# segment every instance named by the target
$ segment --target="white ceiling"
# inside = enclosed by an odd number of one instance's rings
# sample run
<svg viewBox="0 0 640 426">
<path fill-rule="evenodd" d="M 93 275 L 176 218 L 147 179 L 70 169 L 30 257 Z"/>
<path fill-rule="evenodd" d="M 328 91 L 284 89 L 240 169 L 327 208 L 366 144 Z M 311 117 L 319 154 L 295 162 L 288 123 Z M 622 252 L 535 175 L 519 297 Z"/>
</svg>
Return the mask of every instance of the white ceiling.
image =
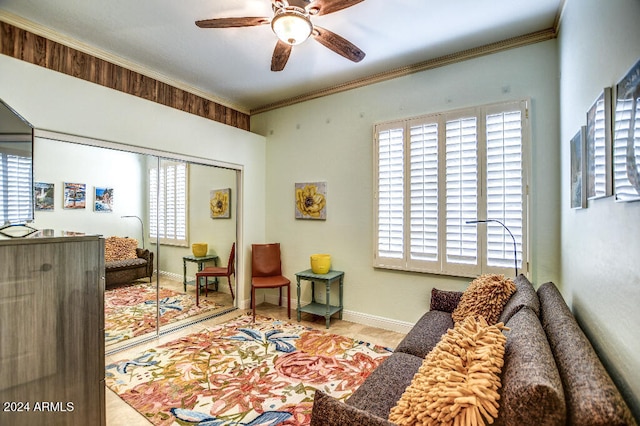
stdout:
<svg viewBox="0 0 640 426">
<path fill-rule="evenodd" d="M 219 102 L 248 112 L 273 103 L 479 46 L 553 27 L 564 0 L 367 0 L 337 12 L 312 18 L 312 22 L 346 38 L 365 52 L 366 56 L 360 63 L 354 63 L 333 52 L 312 39 L 294 48 L 285 69 L 279 73 L 270 71 L 271 58 L 276 39 L 269 26 L 215 29 L 200 29 L 193 23 L 197 20 L 223 17 L 272 16 L 271 0 L 0 0 L 0 12 L 50 30 L 64 38 L 70 38 L 138 66 L 138 70 L 149 70 L 166 81 L 192 88 Z"/>
</svg>

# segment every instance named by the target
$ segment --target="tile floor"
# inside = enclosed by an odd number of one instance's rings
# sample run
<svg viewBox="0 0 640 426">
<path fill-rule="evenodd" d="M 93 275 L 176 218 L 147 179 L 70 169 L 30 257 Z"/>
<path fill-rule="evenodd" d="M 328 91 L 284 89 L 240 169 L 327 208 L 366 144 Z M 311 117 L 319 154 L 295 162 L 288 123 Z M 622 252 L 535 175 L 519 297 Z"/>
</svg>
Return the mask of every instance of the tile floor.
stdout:
<svg viewBox="0 0 640 426">
<path fill-rule="evenodd" d="M 395 348 L 405 335 L 403 334 L 332 318 L 329 332 L 392 348 Z M 106 357 L 106 364 L 137 354 L 150 347 L 165 343 L 185 335 L 197 332 L 208 325 L 222 323 L 249 311 L 237 310 L 227 314 L 187 327 L 183 329 L 161 337 L 155 340 L 114 354 Z M 117 396 L 107 387 L 106 392 L 106 426 L 149 426 L 151 423 Z M 274 318 L 286 320 L 287 316 L 286 309 L 271 304 L 262 304 L 257 307 L 257 313 Z M 307 314 L 302 314 L 302 323 L 308 326 L 326 331 L 324 318 Z M 292 317 L 291 321 L 296 322 L 295 310 L 292 310 Z"/>
</svg>

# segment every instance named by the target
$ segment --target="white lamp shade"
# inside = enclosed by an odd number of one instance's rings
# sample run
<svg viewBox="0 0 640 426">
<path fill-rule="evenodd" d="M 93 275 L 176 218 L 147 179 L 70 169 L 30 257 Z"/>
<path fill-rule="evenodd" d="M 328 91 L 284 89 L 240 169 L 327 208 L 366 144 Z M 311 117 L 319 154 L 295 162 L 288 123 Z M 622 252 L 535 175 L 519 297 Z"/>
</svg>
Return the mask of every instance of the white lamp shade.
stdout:
<svg viewBox="0 0 640 426">
<path fill-rule="evenodd" d="M 274 17 L 271 23 L 272 30 L 280 40 L 291 45 L 297 45 L 303 42 L 312 34 L 313 26 L 308 18 L 302 13 L 292 10 L 283 10 Z"/>
</svg>

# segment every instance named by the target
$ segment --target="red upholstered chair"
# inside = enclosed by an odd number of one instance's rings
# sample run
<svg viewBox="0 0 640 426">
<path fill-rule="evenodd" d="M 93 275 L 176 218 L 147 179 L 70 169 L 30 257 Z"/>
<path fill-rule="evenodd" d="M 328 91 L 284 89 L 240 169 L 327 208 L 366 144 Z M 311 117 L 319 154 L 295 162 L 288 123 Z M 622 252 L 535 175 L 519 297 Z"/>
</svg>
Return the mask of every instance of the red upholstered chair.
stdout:
<svg viewBox="0 0 640 426">
<path fill-rule="evenodd" d="M 196 305 L 199 306 L 199 288 L 200 278 L 204 278 L 205 282 L 205 296 L 208 296 L 208 277 L 227 277 L 232 299 L 235 299 L 233 288 L 231 281 L 231 275 L 235 275 L 235 242 L 233 242 L 227 266 L 223 267 L 206 267 L 196 273 Z"/>
<path fill-rule="evenodd" d="M 255 293 L 255 289 L 279 288 L 279 305 L 282 306 L 282 288 L 287 286 L 287 297 L 288 317 L 291 318 L 290 280 L 282 275 L 281 266 L 281 252 L 279 243 L 274 243 L 270 244 L 252 244 L 252 268 L 251 291 L 251 303 L 254 321 L 256 312 L 255 307 L 256 300 Z"/>
</svg>

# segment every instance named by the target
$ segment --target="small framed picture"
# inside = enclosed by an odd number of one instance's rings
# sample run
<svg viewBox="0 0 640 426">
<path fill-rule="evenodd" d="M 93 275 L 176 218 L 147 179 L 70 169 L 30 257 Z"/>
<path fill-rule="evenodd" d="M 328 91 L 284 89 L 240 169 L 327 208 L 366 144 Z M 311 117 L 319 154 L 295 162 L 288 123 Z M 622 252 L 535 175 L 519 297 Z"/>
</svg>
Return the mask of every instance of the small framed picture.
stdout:
<svg viewBox="0 0 640 426">
<path fill-rule="evenodd" d="M 95 187 L 94 207 L 94 211 L 99 212 L 113 212 L 114 189 L 107 187 Z"/>
<path fill-rule="evenodd" d="M 80 183 L 72 183 L 64 182 L 64 194 L 63 209 L 85 209 L 86 205 L 86 184 Z"/>
<path fill-rule="evenodd" d="M 612 169 L 611 160 L 612 154 L 611 141 L 612 139 L 611 88 L 605 88 L 593 104 L 587 113 L 586 140 L 586 173 L 587 177 L 586 188 L 586 192 L 587 199 L 593 199 L 612 196 Z"/>
<path fill-rule="evenodd" d="M 55 202 L 54 193 L 55 185 L 52 183 L 34 182 L 34 188 L 35 210 L 38 211 L 53 211 Z"/>
<path fill-rule="evenodd" d="M 231 202 L 231 188 L 225 188 L 223 189 L 210 190 L 210 217 L 213 219 L 230 218 L 231 216 L 230 208 Z"/>
<path fill-rule="evenodd" d="M 585 182 L 584 152 L 585 150 L 585 137 L 586 129 L 584 125 L 570 141 L 571 161 L 571 208 L 586 208 L 586 194 L 583 188 L 583 182 Z"/>
<path fill-rule="evenodd" d="M 314 182 L 310 183 L 295 183 L 295 219 L 326 220 L 326 196 L 327 194 L 326 189 L 327 185 L 326 182 Z"/>
</svg>

